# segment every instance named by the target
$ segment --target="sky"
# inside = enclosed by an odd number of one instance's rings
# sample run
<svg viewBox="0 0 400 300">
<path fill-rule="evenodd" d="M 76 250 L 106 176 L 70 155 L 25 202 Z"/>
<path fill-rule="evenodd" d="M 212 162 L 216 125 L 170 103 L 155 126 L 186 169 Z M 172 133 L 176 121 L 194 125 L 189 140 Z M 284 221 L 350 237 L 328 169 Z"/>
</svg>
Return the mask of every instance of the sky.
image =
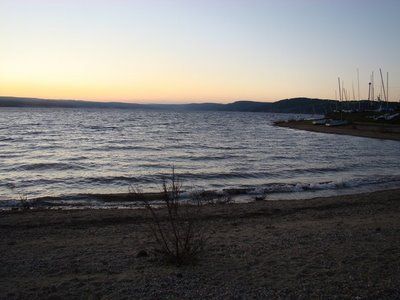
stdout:
<svg viewBox="0 0 400 300">
<path fill-rule="evenodd" d="M 238 100 L 272 101 L 299 96 L 334 99 L 337 92 L 337 77 L 340 76 L 348 92 L 358 98 L 357 79 L 357 67 L 359 71 L 361 98 L 367 98 L 370 75 L 374 70 L 376 91 L 380 88 L 379 67 L 385 76 L 389 72 L 389 100 L 399 101 L 400 97 L 400 0 L 160 0 L 0 0 L 0 95 L 60 99 L 73 99 L 154 103 L 207 102 L 230 102 Z"/>
</svg>

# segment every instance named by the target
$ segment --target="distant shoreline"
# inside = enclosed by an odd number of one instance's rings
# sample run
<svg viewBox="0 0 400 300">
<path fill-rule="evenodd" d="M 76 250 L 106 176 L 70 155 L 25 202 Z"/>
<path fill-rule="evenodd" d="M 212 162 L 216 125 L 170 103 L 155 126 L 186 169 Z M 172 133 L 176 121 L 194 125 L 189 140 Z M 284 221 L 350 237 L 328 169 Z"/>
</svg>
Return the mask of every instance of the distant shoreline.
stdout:
<svg viewBox="0 0 400 300">
<path fill-rule="evenodd" d="M 302 121 L 286 121 L 276 122 L 275 126 L 307 131 L 323 133 L 332 134 L 346 135 L 370 138 L 389 140 L 393 140 L 400 141 L 400 126 L 396 125 L 377 125 L 361 124 L 357 123 L 346 125 L 331 127 L 326 126 L 322 125 L 313 125 L 311 121 L 300 120 Z"/>
<path fill-rule="evenodd" d="M 121 102 L 102 102 L 78 100 L 65 100 L 61 99 L 57 100 L 51 99 L 29 98 L 4 96 L 0 96 L 0 107 L 29 107 L 84 108 L 108 108 L 131 109 L 165 110 L 174 111 L 225 111 L 248 112 L 285 113 L 301 114 L 324 115 L 328 111 L 332 111 L 333 108 L 340 106 L 340 102 L 335 100 L 300 97 L 279 100 L 271 102 L 263 102 L 247 100 L 241 100 L 228 103 L 205 102 L 201 103 L 194 103 L 168 104 L 166 103 L 152 104 Z M 380 104 L 378 102 L 372 103 L 370 101 L 363 100 L 359 101 L 350 101 L 347 103 L 348 109 L 357 109 L 362 107 L 372 109 L 378 109 Z M 388 102 L 389 108 L 398 109 L 400 104 L 395 102 Z"/>
</svg>

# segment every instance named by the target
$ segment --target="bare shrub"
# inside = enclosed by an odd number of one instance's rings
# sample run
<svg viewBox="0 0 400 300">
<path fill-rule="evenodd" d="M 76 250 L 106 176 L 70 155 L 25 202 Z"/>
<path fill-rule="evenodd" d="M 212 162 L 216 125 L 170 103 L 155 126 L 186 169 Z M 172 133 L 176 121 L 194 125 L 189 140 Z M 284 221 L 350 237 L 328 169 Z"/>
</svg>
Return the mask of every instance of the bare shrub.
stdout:
<svg viewBox="0 0 400 300">
<path fill-rule="evenodd" d="M 144 205 L 151 217 L 150 228 L 152 235 L 159 247 L 156 251 L 164 256 L 168 261 L 177 265 L 190 264 L 194 263 L 200 253 L 203 249 L 207 238 L 206 231 L 206 227 L 201 220 L 201 216 L 203 205 L 203 199 L 200 194 L 194 193 L 190 195 L 187 199 L 182 199 L 182 184 L 175 174 L 174 170 L 172 170 L 172 175 L 163 181 L 161 193 L 161 208 L 155 205 L 137 188 L 131 187 L 129 192 L 132 199 L 143 201 Z"/>
<path fill-rule="evenodd" d="M 28 199 L 28 197 L 24 194 L 19 194 L 19 200 L 21 209 L 26 210 L 28 210 L 32 208 L 32 204 Z"/>
<path fill-rule="evenodd" d="M 26 194 L 22 193 L 17 187 L 15 184 L 11 183 L 9 185 L 8 183 L 8 188 L 12 191 L 16 193 L 17 193 L 18 197 L 19 204 L 19 208 L 23 210 L 27 210 L 32 208 L 32 204 L 29 200 Z"/>
</svg>

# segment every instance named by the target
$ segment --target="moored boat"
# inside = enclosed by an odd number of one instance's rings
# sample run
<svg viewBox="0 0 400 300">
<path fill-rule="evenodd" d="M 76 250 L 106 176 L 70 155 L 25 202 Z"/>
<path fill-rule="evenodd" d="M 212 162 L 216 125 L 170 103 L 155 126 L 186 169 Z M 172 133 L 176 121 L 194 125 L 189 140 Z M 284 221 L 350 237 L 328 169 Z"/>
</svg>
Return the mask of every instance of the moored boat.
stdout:
<svg viewBox="0 0 400 300">
<path fill-rule="evenodd" d="M 329 121 L 326 119 L 318 119 L 320 120 L 315 120 L 311 123 L 314 125 L 324 125 Z"/>
<path fill-rule="evenodd" d="M 324 125 L 326 126 L 330 126 L 329 127 L 333 126 L 337 126 L 346 125 L 350 123 L 346 120 L 332 120 L 328 122 Z"/>
</svg>

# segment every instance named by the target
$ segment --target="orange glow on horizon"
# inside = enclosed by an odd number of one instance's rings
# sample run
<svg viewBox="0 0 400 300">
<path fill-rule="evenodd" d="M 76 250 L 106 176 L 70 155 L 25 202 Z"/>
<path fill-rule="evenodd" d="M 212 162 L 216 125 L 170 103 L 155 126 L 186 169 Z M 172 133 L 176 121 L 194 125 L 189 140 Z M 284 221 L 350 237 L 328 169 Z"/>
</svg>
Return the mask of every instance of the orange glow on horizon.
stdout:
<svg viewBox="0 0 400 300">
<path fill-rule="evenodd" d="M 390 72 L 392 100 L 399 98 L 400 67 L 398 57 L 400 42 L 394 38 L 400 26 L 398 15 L 400 1 L 372 3 L 361 8 L 357 1 L 288 1 L 250 1 L 211 1 L 83 1 L 67 0 L 49 1 L 2 0 L 0 4 L 0 96 L 13 96 L 54 99 L 70 99 L 148 103 L 229 102 L 239 100 L 269 101 L 298 97 L 334 99 L 338 75 L 342 78 L 348 91 L 356 80 L 356 69 L 360 70 L 361 97 L 367 97 L 370 71 L 380 69 Z M 371 43 L 366 31 L 383 39 L 378 43 Z M 365 17 L 354 23 L 354 15 L 362 12 Z M 378 17 L 377 22 L 370 23 L 369 19 Z M 341 22 L 337 22 L 337 14 L 341 14 Z M 351 28 L 350 34 L 342 34 Z M 376 15 L 378 7 L 382 14 Z"/>
</svg>

